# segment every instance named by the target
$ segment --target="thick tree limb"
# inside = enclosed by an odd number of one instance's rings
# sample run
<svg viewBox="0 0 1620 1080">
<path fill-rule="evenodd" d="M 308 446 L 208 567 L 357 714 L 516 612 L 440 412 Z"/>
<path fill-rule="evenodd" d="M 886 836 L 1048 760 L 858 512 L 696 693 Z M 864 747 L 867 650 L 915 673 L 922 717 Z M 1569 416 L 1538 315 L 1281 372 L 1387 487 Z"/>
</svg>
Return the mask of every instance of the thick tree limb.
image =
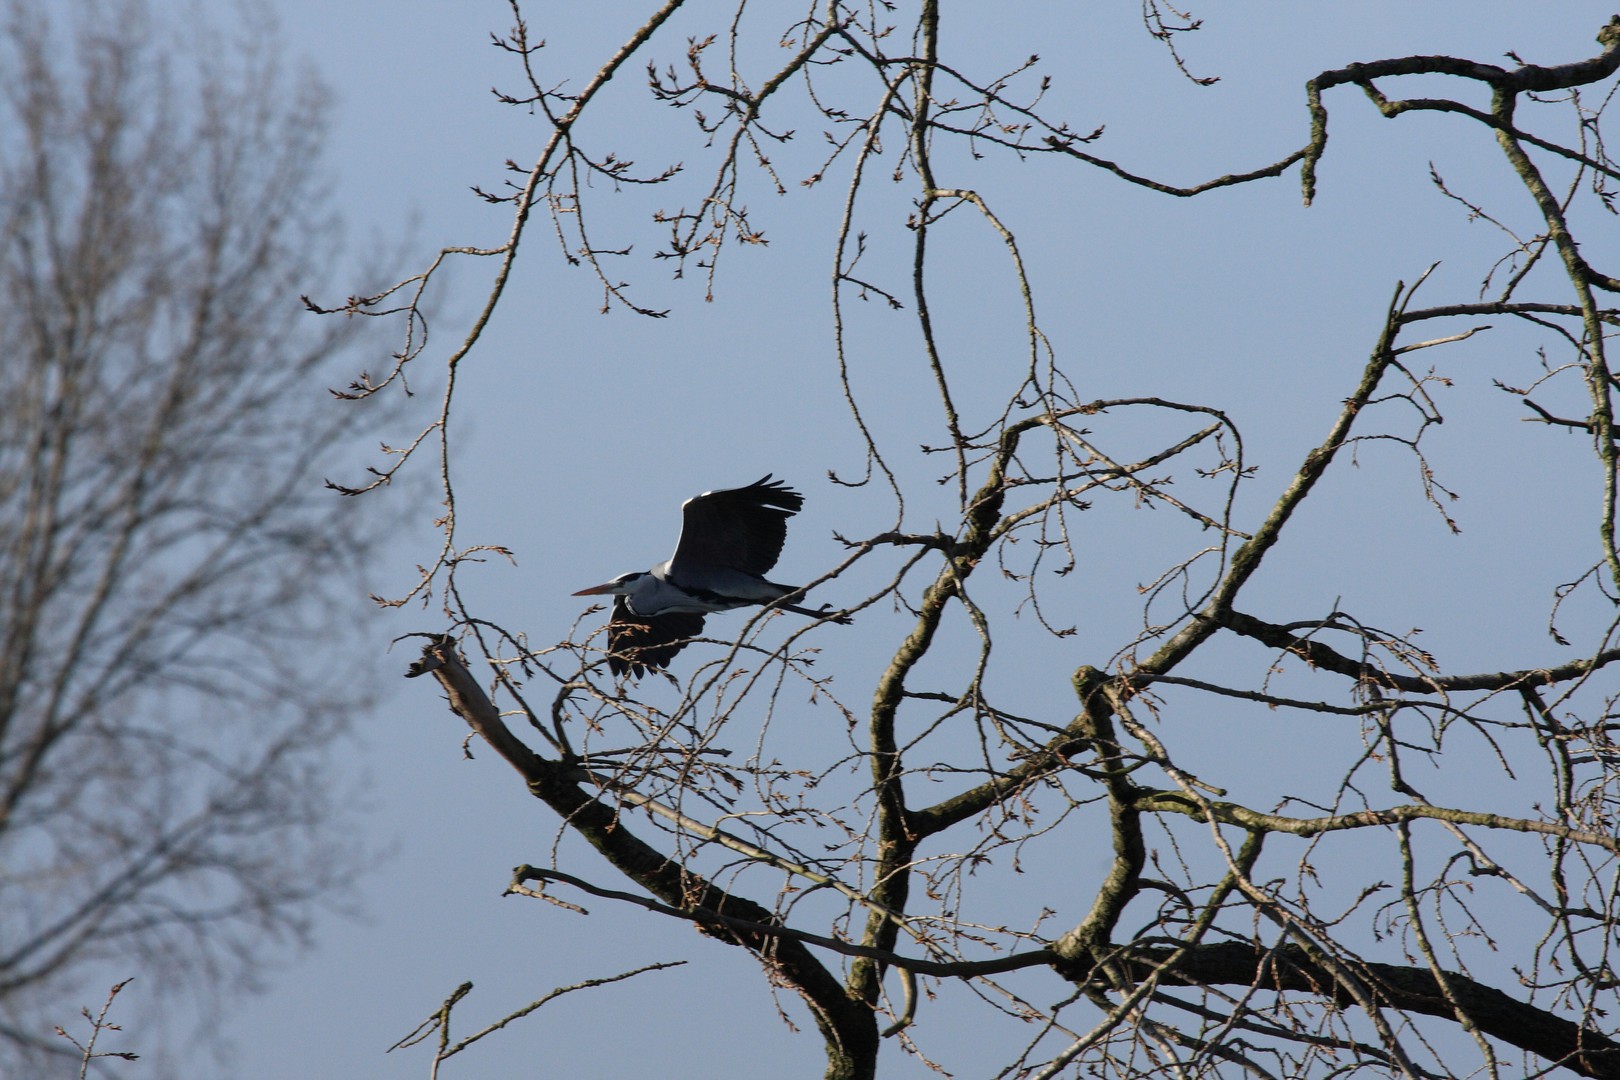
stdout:
<svg viewBox="0 0 1620 1080">
<path fill-rule="evenodd" d="M 509 731 L 494 704 L 456 654 L 453 638 L 438 634 L 431 639 L 414 674 L 431 673 L 447 693 L 451 708 L 522 776 L 531 794 L 545 802 L 618 870 L 666 904 L 677 907 L 697 907 L 763 927 L 775 921 L 771 912 L 761 905 L 722 889 L 676 862 L 632 834 L 616 807 L 603 803 L 579 786 L 580 769 L 570 763 L 542 758 Z M 863 1004 L 848 998 L 839 980 L 799 941 L 736 925 L 716 937 L 749 950 L 806 1000 L 829 1047 L 842 1049 L 843 1072 L 836 1061 L 829 1067 L 828 1080 L 869 1076 L 858 1067 L 875 1061 L 878 1036 L 875 1013 Z"/>
<path fill-rule="evenodd" d="M 1182 949 L 1173 964 L 1165 964 L 1176 950 L 1171 947 L 1128 947 L 1113 961 L 1137 979 L 1156 978 L 1161 985 L 1246 985 L 1262 990 L 1303 992 L 1344 1007 L 1354 1003 L 1329 972 L 1294 944 L 1265 951 L 1243 942 L 1223 942 Z M 1603 1078 L 1620 1078 L 1620 1042 L 1504 993 L 1458 972 L 1444 973 L 1452 996 L 1471 1021 L 1485 1034 L 1582 1075 Z M 1381 1006 L 1454 1020 L 1457 1013 L 1438 981 L 1429 969 L 1361 961 L 1355 967 Z"/>
</svg>

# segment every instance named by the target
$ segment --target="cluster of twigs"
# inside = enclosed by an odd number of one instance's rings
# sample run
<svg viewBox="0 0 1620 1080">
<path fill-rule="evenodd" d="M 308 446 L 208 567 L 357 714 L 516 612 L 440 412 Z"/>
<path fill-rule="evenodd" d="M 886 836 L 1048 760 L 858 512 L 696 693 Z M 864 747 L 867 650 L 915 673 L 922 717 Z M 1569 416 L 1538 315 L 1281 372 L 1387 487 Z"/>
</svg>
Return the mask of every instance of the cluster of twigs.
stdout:
<svg viewBox="0 0 1620 1080">
<path fill-rule="evenodd" d="M 654 101 L 689 112 L 718 163 L 684 209 L 660 214 L 665 259 L 714 283 L 729 246 L 765 240 L 741 199 L 753 177 L 783 192 L 789 91 L 826 127 L 826 153 L 803 174 L 807 186 L 847 178 L 833 259 L 835 359 L 868 466 L 865 477 L 893 491 L 893 527 L 853 539 L 823 580 L 879 580 L 854 610 L 898 612 L 904 622 L 868 695 L 836 697 L 803 629 L 778 643 L 765 612 L 674 685 L 613 683 L 592 636 L 538 650 L 459 606 L 453 492 L 448 489 L 443 548 L 404 600 L 440 588 L 462 633 L 432 636 L 416 673 L 432 672 L 456 711 L 631 888 L 617 889 L 556 865 L 520 867 L 511 890 L 560 902 L 580 892 L 683 921 L 748 952 L 806 1003 L 826 1043 L 829 1077 L 873 1077 L 885 1035 L 928 1060 L 918 986 L 965 985 L 989 1008 L 1032 1025 L 1000 1075 L 1330 1075 L 1350 1066 L 1390 1076 L 1517 1072 L 1503 1053 L 1593 1076 L 1620 1076 L 1620 1045 L 1606 1031 L 1615 1001 L 1620 753 L 1614 749 L 1615 696 L 1602 686 L 1620 651 L 1620 619 L 1585 634 L 1574 658 L 1500 671 L 1448 672 L 1408 632 L 1377 628 L 1347 609 L 1264 616 L 1250 587 L 1324 477 L 1374 441 L 1410 454 L 1422 496 L 1453 530 L 1450 491 L 1426 456 L 1444 377 L 1414 361 L 1509 318 L 1544 330 L 1569 358 L 1515 392 L 1541 423 L 1586 435 L 1595 462 L 1593 564 L 1561 593 L 1620 597 L 1614 390 L 1605 347 L 1620 284 L 1578 245 L 1569 207 L 1582 194 L 1604 206 L 1617 173 L 1584 90 L 1605 95 L 1620 61 L 1620 18 L 1602 29 L 1597 56 L 1554 68 L 1418 55 L 1352 65 L 1308 80 L 1304 144 L 1269 165 L 1190 186 L 1162 184 L 1081 149 L 1094 139 L 1042 115 L 1037 61 L 984 81 L 938 55 L 940 6 L 923 0 L 905 41 L 872 9 L 834 2 L 786 29 L 786 61 L 756 72 L 737 17 L 728 36 L 691 38 L 681 66 L 645 64 Z M 1395 289 L 1361 370 L 1330 391 L 1343 405 L 1282 483 L 1262 489 L 1229 410 L 1154 396 L 1082 401 L 1047 342 L 1017 239 L 986 194 L 943 180 L 942 146 L 1068 161 L 1182 198 L 1299 170 L 1307 202 L 1328 149 L 1328 101 L 1342 87 L 1359 87 L 1384 116 L 1437 112 L 1488 129 L 1539 216 L 1471 302 L 1417 306 L 1427 275 Z M 545 146 L 504 192 L 485 194 L 515 211 L 510 239 L 496 250 L 447 249 L 422 273 L 344 310 L 405 315 L 411 333 L 388 376 L 355 392 L 381 390 L 424 356 L 419 301 L 443 262 L 459 253 L 496 261 L 486 307 L 448 357 L 449 389 L 500 297 L 534 211 L 548 218 L 564 256 L 598 274 L 605 302 L 641 312 L 591 231 L 584 180 L 670 185 L 688 174 L 673 167 L 648 173 L 576 141 L 577 122 L 610 80 L 628 73 L 683 4 L 669 0 L 579 90 L 562 90 L 521 16 L 499 46 L 518 60 L 526 91 L 501 97 L 545 120 Z M 907 474 L 860 393 L 845 304 L 873 296 L 915 317 L 931 386 L 957 517 L 926 532 L 907 526 Z M 948 216 L 974 215 L 1002 246 L 1023 307 L 1023 331 L 1000 398 L 964 395 L 936 332 L 926 269 Z M 1155 506 L 1193 542 L 1143 593 L 1141 626 L 1103 655 L 1079 641 L 1054 581 L 1094 571 L 1076 553 L 1076 521 L 1093 507 Z M 1247 707 L 1353 732 L 1361 752 L 1281 806 L 1256 806 L 1201 771 L 1178 732 L 1210 713 Z M 1111 861 L 1097 880 L 1076 876 L 1034 919 L 1017 922 L 972 882 L 980 868 L 1106 836 Z M 739 730 L 768 731 L 792 691 L 845 720 L 848 749 L 814 764 L 781 764 L 765 747 L 734 757 Z M 909 291 L 861 268 L 878 162 L 911 185 Z M 1530 801 L 1478 781 L 1461 804 L 1424 794 L 1415 772 L 1467 738 L 1489 748 L 1501 776 L 1542 782 Z M 1067 687 L 1066 716 L 1000 675 L 1031 626 L 1010 621 L 1022 609 L 1065 651 L 1051 681 Z M 1389 96 L 1405 75 L 1439 75 L 1488 91 L 1491 105 Z M 1575 110 L 1577 139 L 1563 144 L 1526 130 L 1520 107 L 1556 98 Z M 1581 379 L 1590 411 L 1565 417 L 1536 401 L 1540 388 L 1566 374 Z M 1148 28 L 1167 43 L 1196 24 L 1155 2 Z M 444 411 L 376 482 L 383 482 L 432 437 L 450 455 Z M 1118 451 L 1121 430 L 1168 432 L 1148 453 Z M 1070 987 L 1055 1005 L 1036 1004 L 1034 974 Z M 1324 882 L 1327 862 L 1365 867 L 1349 884 Z M 1258 679 L 1223 659 L 1265 654 Z M 1543 172 L 1549 159 L 1574 177 L 1557 190 Z M 1463 1066 L 1446 1028 L 1473 1044 Z M 486 686 L 459 650 L 481 658 Z"/>
</svg>

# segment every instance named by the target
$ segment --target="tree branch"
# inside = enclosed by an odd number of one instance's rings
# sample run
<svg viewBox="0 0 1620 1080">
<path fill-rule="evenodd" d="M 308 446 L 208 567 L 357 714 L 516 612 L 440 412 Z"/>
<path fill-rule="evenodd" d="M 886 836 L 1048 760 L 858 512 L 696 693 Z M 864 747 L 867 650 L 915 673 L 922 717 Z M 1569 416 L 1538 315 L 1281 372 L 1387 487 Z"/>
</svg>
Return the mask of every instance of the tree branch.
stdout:
<svg viewBox="0 0 1620 1080">
<path fill-rule="evenodd" d="M 572 763 L 543 759 L 510 733 L 493 703 L 461 661 L 449 636 L 435 635 L 424 648 L 423 658 L 410 674 L 431 673 L 447 693 L 452 709 L 520 774 L 532 794 L 543 801 L 617 869 L 672 908 L 697 907 L 760 926 L 769 926 L 774 919 L 769 909 L 720 888 L 646 844 L 630 832 L 615 807 L 604 804 L 580 788 L 576 780 L 582 772 Z M 807 1001 L 829 1047 L 842 1047 L 848 1063 L 873 1062 L 878 1034 L 874 1013 L 862 1003 L 849 999 L 839 981 L 799 942 L 754 930 L 732 928 L 722 939 L 747 949 Z"/>
<path fill-rule="evenodd" d="M 1519 1000 L 1463 974 L 1447 971 L 1444 978 L 1454 1000 L 1448 1002 L 1446 989 L 1427 968 L 1360 961 L 1356 965 L 1379 1006 L 1455 1020 L 1454 1001 L 1485 1034 L 1582 1075 L 1610 1080 L 1620 1076 L 1620 1044 L 1606 1035 Z M 1236 984 L 1273 992 L 1300 991 L 1344 1007 L 1355 1004 L 1330 973 L 1293 943 L 1266 950 L 1244 942 L 1224 942 L 1184 948 L 1141 946 L 1122 948 L 1115 961 L 1137 979 L 1156 978 L 1160 984 L 1194 986 Z"/>
</svg>

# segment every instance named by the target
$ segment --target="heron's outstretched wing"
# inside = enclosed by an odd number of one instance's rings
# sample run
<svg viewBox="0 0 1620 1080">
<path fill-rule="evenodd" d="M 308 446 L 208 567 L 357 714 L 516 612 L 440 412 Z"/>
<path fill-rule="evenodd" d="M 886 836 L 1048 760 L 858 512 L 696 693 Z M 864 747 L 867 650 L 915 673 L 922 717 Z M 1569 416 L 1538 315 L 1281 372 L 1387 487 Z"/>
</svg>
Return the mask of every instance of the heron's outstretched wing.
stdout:
<svg viewBox="0 0 1620 1080">
<path fill-rule="evenodd" d="M 704 616 L 698 613 L 674 612 L 650 616 L 639 615 L 631 612 L 625 597 L 615 595 L 608 635 L 610 671 L 616 676 L 630 673 L 639 679 L 649 669 L 663 668 L 686 645 L 686 640 L 701 633 L 704 625 Z"/>
<path fill-rule="evenodd" d="M 699 567 L 721 567 L 762 577 L 777 562 L 785 539 L 787 519 L 799 511 L 803 503 L 803 496 L 769 475 L 743 488 L 706 492 L 683 503 L 683 529 L 671 562 L 671 572 L 677 579 Z"/>
</svg>

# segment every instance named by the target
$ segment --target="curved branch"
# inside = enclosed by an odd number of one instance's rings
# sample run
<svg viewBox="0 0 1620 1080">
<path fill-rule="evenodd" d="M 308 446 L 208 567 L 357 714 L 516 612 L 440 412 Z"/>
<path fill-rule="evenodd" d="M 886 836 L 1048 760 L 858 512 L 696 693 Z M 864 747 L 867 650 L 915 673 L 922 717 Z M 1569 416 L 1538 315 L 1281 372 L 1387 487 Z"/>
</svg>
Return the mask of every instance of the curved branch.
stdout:
<svg viewBox="0 0 1620 1080">
<path fill-rule="evenodd" d="M 1429 969 L 1362 961 L 1357 965 L 1379 1006 L 1454 1020 L 1459 1007 L 1483 1033 L 1587 1077 L 1620 1078 L 1620 1043 L 1596 1031 L 1519 1000 L 1463 974 L 1446 971 L 1444 987 Z M 1288 944 L 1265 950 L 1243 942 L 1224 942 L 1184 948 L 1156 946 L 1125 949 L 1116 960 L 1119 968 L 1139 980 L 1154 978 L 1162 985 L 1204 986 L 1213 984 L 1244 985 L 1270 991 L 1297 991 L 1316 995 L 1343 1007 L 1355 1004 L 1337 984 L 1333 975 L 1296 945 Z"/>
<path fill-rule="evenodd" d="M 655 849 L 630 832 L 617 809 L 598 800 L 579 786 L 580 770 L 569 762 L 543 759 L 508 730 L 493 702 L 465 667 L 447 634 L 432 637 L 412 675 L 431 673 L 448 694 L 451 708 L 522 776 L 531 794 L 543 801 L 620 872 L 667 904 L 678 907 L 695 906 L 766 928 L 774 919 L 770 911 L 753 901 L 724 890 Z M 775 976 L 794 988 L 809 1005 L 829 1047 L 841 1047 L 849 1061 L 873 1061 L 878 1038 L 875 1014 L 863 1004 L 849 999 L 838 979 L 799 941 L 738 926 L 722 938 L 755 954 Z"/>
<path fill-rule="evenodd" d="M 1046 136 L 1045 143 L 1053 149 L 1110 172 L 1131 183 L 1177 197 L 1192 197 L 1207 191 L 1280 175 L 1291 166 L 1305 158 L 1308 150 L 1303 148 L 1270 165 L 1250 172 L 1224 175 L 1189 187 L 1177 187 L 1129 172 L 1115 162 L 1085 153 L 1075 148 L 1072 141 L 1055 136 Z"/>
<path fill-rule="evenodd" d="M 738 934 L 803 942 L 848 956 L 880 961 L 884 964 L 918 974 L 940 977 L 972 978 L 1051 964 L 1058 958 L 1054 952 L 1045 948 L 979 961 L 941 961 L 910 957 L 889 951 L 803 931 L 774 922 L 763 922 L 733 916 L 699 906 L 676 906 L 621 891 L 595 886 L 573 875 L 523 864 L 514 870 L 514 890 L 530 881 L 555 881 L 564 883 L 599 897 L 632 904 L 646 910 L 708 927 L 727 931 L 726 937 Z"/>
<path fill-rule="evenodd" d="M 1476 80 L 1490 86 L 1500 98 L 1522 93 L 1567 89 L 1604 79 L 1620 68 L 1620 16 L 1615 16 L 1597 33 L 1597 40 L 1605 49 L 1598 57 L 1550 68 L 1528 64 L 1512 71 L 1496 66 L 1447 56 L 1412 56 L 1358 64 L 1321 73 L 1307 83 L 1307 106 L 1311 119 L 1311 136 L 1302 167 L 1303 198 L 1308 206 L 1314 197 L 1316 166 L 1325 152 L 1327 140 L 1327 111 L 1321 100 L 1322 91 L 1350 83 L 1367 87 L 1374 78 L 1408 75 L 1441 74 Z M 1493 124 L 1501 135 L 1513 128 L 1509 117 L 1499 117 L 1500 124 Z"/>
<path fill-rule="evenodd" d="M 1285 628 L 1237 611 L 1228 611 L 1219 620 L 1220 624 L 1237 633 L 1298 656 L 1312 666 L 1356 679 L 1360 683 L 1413 694 L 1432 694 L 1473 691 L 1497 691 L 1553 685 L 1585 676 L 1620 659 L 1620 648 L 1604 650 L 1595 655 L 1552 667 L 1450 676 L 1418 676 L 1403 675 L 1351 659 L 1319 641 L 1297 636 Z"/>
</svg>

